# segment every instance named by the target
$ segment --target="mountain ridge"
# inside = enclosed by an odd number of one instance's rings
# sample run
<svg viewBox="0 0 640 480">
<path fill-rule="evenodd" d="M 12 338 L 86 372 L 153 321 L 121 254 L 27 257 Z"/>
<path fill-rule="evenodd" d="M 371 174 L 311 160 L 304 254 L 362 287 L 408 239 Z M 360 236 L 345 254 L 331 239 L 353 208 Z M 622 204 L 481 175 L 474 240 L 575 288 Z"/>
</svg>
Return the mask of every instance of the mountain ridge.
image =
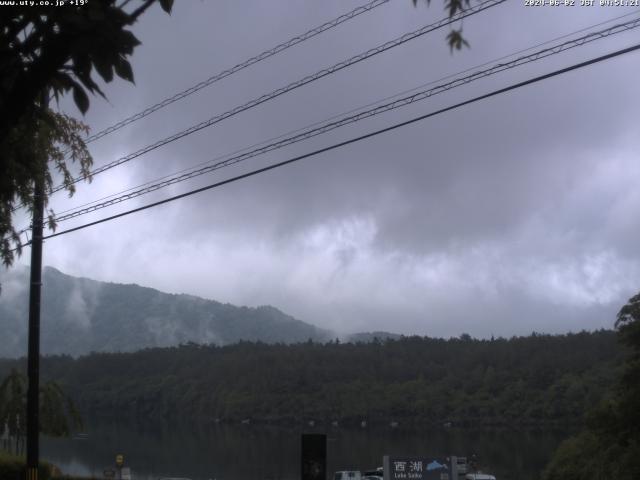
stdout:
<svg viewBox="0 0 640 480">
<path fill-rule="evenodd" d="M 44 267 L 43 272 L 42 313 L 42 354 L 59 354 L 82 355 L 92 352 L 131 351 L 152 347 L 171 346 L 189 342 L 224 345 L 243 340 L 270 343 L 294 343 L 308 340 L 325 341 L 335 337 L 333 333 L 297 319 L 270 305 L 252 307 L 238 306 L 183 293 L 169 293 L 136 284 L 124 284 L 68 275 L 53 267 Z M 28 311 L 28 279 L 29 271 L 27 267 L 6 272 L 0 276 L 0 282 L 3 288 L 0 294 L 0 328 L 5 334 L 5 341 L 0 344 L 0 356 L 18 357 L 25 354 Z"/>
</svg>

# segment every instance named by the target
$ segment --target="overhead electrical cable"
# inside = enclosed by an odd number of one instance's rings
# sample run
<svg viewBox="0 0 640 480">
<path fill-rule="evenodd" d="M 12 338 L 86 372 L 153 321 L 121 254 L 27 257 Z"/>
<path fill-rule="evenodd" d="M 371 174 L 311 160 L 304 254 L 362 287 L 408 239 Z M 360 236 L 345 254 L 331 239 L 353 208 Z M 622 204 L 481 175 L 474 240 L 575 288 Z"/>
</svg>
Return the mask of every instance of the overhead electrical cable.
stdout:
<svg viewBox="0 0 640 480">
<path fill-rule="evenodd" d="M 89 143 L 116 131 L 157 111 L 196 92 L 259 62 L 271 57 L 307 40 L 389 2 L 389 0 L 373 0 L 346 13 L 332 20 L 305 32 L 273 47 L 230 68 L 222 71 L 192 86 L 165 99 L 90 136 L 85 139 L 85 143 Z"/>
<path fill-rule="evenodd" d="M 141 156 L 149 152 L 225 120 L 237 114 L 266 102 L 317 80 L 346 68 L 381 53 L 410 41 L 467 17 L 471 16 L 503 3 L 508 0 L 485 0 L 478 4 L 470 6 L 450 17 L 447 17 L 371 49 L 298 80 L 287 85 L 216 116 L 192 126 L 184 130 L 146 146 L 128 155 L 124 156 L 91 171 L 90 175 L 94 176 Z M 53 193 L 65 189 L 65 185 L 59 185 L 52 190 Z M 76 183 L 86 178 L 85 176 L 75 177 L 72 183 Z"/>
<path fill-rule="evenodd" d="M 528 55 L 519 57 L 504 63 L 500 63 L 489 68 L 413 94 L 356 114 L 344 117 L 336 121 L 326 123 L 320 126 L 241 154 L 236 155 L 214 164 L 195 169 L 190 169 L 185 172 L 155 183 L 146 184 L 138 189 L 104 201 L 58 214 L 55 218 L 56 223 L 61 222 L 129 200 L 174 184 L 188 180 L 243 161 L 328 132 L 346 125 L 350 124 L 420 101 L 425 100 L 433 96 L 507 70 L 531 63 L 604 38 L 640 27 L 640 18 L 621 24 L 543 49 Z"/>
<path fill-rule="evenodd" d="M 391 0 L 373 0 L 368 3 L 358 7 L 334 19 L 286 41 L 278 45 L 215 75 L 167 98 L 94 134 L 89 136 L 84 139 L 85 144 L 90 143 L 118 130 L 159 110 L 240 71 L 252 65 L 271 57 L 354 18 L 362 14 L 370 11 L 389 2 Z M 65 185 L 59 185 L 53 189 L 52 194 L 65 188 Z M 12 209 L 12 213 L 26 205 L 20 204 Z M 76 183 L 86 177 L 78 177 L 71 182 Z"/>
<path fill-rule="evenodd" d="M 184 198 L 250 177 L 308 158 L 383 134 L 461 107 L 468 105 L 530 85 L 613 58 L 635 51 L 640 50 L 640 43 L 623 49 L 541 75 L 473 98 L 381 129 L 301 155 L 264 167 L 168 198 L 91 222 L 44 236 L 43 239 L 49 239 L 77 231 L 158 206 Z"/>
<path fill-rule="evenodd" d="M 361 15 L 389 2 L 391 0 L 373 0 L 368 3 L 358 7 L 325 23 L 275 46 L 230 68 L 216 74 L 143 110 L 83 139 L 86 145 L 118 130 L 155 112 L 194 93 L 261 61 L 265 60 L 294 46 Z M 52 191 L 54 193 L 63 189 L 65 185 L 59 185 Z M 25 205 L 21 204 L 11 210 L 14 212 Z M 72 183 L 76 183 L 81 179 L 77 178 Z"/>
<path fill-rule="evenodd" d="M 437 83 L 472 71 L 532 50 L 592 29 L 633 15 L 638 15 L 639 11 L 634 11 L 580 29 L 517 51 L 449 75 L 431 81 L 410 89 L 335 115 L 325 119 L 262 141 L 201 163 L 141 184 L 59 212 L 59 216 L 69 212 L 73 212 L 131 192 L 172 177 L 193 171 L 211 163 L 228 159 L 233 156 L 248 151 L 294 134 L 308 130 L 313 127 L 328 123 L 332 120 L 348 115 L 399 97 Z M 584 37 L 590 37 L 594 35 L 607 36 L 618 33 L 625 29 L 629 30 L 637 26 L 637 20 L 623 24 L 617 25 L 599 32 L 593 32 Z M 19 235 L 26 232 L 29 228 L 24 228 L 18 232 Z"/>
<path fill-rule="evenodd" d="M 226 159 L 243 152 L 247 152 L 257 147 L 262 146 L 331 121 L 382 103 L 417 91 L 421 89 L 492 64 L 515 56 L 572 36 L 632 15 L 638 15 L 638 11 L 629 13 L 612 18 L 551 39 L 483 63 L 439 78 L 420 85 L 349 110 L 324 119 L 264 140 L 231 152 L 180 170 L 126 189 L 58 212 L 59 216 L 124 194 L 172 177 L 195 170 L 206 165 Z"/>
<path fill-rule="evenodd" d="M 141 184 L 59 212 L 59 214 L 75 211 L 87 206 L 93 205 L 98 203 L 153 184 L 160 181 L 195 169 L 219 160 L 226 159 L 237 154 L 302 131 L 364 109 L 418 90 L 425 87 L 457 76 L 514 56 L 571 36 L 633 15 L 638 15 L 639 11 L 633 11 L 580 29 L 512 53 L 454 73 L 387 97 L 330 117 L 325 119 L 262 141 L 201 163 L 193 167 L 187 168 Z M 28 232 L 30 226 L 18 231 L 18 236 Z M 17 211 L 16 207 L 11 211 Z M 346 14 L 348 15 L 358 9 Z"/>
</svg>

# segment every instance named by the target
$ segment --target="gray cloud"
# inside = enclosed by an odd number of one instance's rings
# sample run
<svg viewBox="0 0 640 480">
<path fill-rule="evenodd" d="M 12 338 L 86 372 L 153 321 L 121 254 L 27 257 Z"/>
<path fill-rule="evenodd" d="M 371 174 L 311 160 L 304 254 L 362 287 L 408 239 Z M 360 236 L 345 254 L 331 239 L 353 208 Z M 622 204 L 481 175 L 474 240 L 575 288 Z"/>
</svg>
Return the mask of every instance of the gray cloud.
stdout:
<svg viewBox="0 0 640 480">
<path fill-rule="evenodd" d="M 114 281 L 131 282 L 248 305 L 272 304 L 309 322 L 343 331 L 380 329 L 452 336 L 464 331 L 482 336 L 611 326 L 617 310 L 640 286 L 640 215 L 637 119 L 640 98 L 632 81 L 639 68 L 636 53 L 427 120 L 395 132 L 170 205 L 47 242 L 44 261 L 68 273 Z M 53 204 L 57 211 L 186 167 L 483 62 L 630 11 L 604 8 L 528 9 L 513 1 L 464 22 L 464 30 L 473 48 L 450 55 L 444 41 L 445 31 L 416 41 L 252 110 L 101 176 L 71 200 L 57 198 Z M 120 83 L 106 86 L 111 104 L 95 99 L 86 121 L 97 130 L 327 19 L 359 3 L 333 1 L 315 5 L 255 2 L 250 4 L 189 2 L 177 5 L 171 18 L 154 11 L 135 30 L 144 43 L 134 58 L 137 88 Z M 440 17 L 439 6 L 412 8 L 409 0 L 391 4 L 226 80 L 91 146 L 98 165 Z M 632 43 L 633 32 L 460 88 L 422 103 L 253 160 L 243 165 L 150 195 L 108 211 L 115 212 L 336 142 Z M 80 219 L 100 218 L 106 211 Z"/>
</svg>

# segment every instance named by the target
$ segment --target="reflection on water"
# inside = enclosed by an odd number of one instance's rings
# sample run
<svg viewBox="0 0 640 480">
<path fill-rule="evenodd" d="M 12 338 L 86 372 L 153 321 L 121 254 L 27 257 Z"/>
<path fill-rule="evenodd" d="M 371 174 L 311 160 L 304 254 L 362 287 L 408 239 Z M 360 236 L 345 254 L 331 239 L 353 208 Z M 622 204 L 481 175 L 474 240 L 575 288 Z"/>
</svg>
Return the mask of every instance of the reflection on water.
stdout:
<svg viewBox="0 0 640 480">
<path fill-rule="evenodd" d="M 55 439 L 43 438 L 41 448 L 43 458 L 61 467 L 64 473 L 101 477 L 104 469 L 113 467 L 116 454 L 122 453 L 136 480 L 156 479 L 163 476 L 180 476 L 194 479 L 241 480 L 286 480 L 299 478 L 300 430 L 249 425 L 227 426 L 193 429 L 182 426 L 114 424 L 102 421 L 89 426 L 87 439 Z M 444 457 L 451 454 L 462 456 L 476 454 L 483 465 L 500 480 L 537 480 L 549 457 L 560 442 L 570 434 L 566 431 L 500 431 L 447 429 L 438 430 L 366 429 L 345 429 L 333 427 L 306 428 L 303 433 L 328 433 L 328 472 L 354 469 L 361 470 L 381 466 L 383 454 Z"/>
</svg>

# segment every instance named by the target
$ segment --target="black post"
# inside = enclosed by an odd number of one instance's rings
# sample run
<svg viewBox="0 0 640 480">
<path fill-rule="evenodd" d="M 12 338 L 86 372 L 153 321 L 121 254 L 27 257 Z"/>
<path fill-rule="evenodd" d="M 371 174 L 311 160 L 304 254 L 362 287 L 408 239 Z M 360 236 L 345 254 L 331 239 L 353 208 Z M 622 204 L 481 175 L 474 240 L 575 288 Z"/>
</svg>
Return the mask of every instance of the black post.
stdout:
<svg viewBox="0 0 640 480">
<path fill-rule="evenodd" d="M 302 434 L 301 439 L 301 480 L 326 480 L 326 461 L 327 457 L 326 446 L 326 434 Z"/>
<path fill-rule="evenodd" d="M 30 278 L 29 315 L 28 348 L 28 366 L 27 419 L 27 439 L 26 480 L 38 480 L 39 446 L 39 372 L 40 350 L 40 316 L 42 276 L 42 257 L 44 202 L 44 171 L 35 179 L 32 230 Z"/>
</svg>

